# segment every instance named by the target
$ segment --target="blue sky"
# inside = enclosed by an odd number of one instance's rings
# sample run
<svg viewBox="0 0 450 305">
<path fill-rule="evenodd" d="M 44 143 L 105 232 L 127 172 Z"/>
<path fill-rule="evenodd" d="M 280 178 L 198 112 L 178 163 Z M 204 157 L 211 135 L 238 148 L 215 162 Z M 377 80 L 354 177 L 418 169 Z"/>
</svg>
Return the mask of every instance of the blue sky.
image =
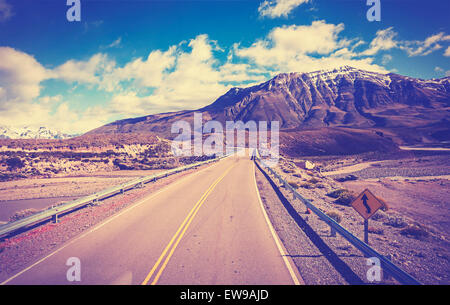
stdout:
<svg viewBox="0 0 450 305">
<path fill-rule="evenodd" d="M 448 12 L 450 8 L 449 1 L 381 0 L 381 22 L 368 22 L 366 0 L 194 0 L 137 0 L 133 1 L 105 0 L 81 0 L 81 22 L 68 22 L 66 0 L 0 0 L 0 124 L 17 126 L 22 125 L 42 125 L 72 133 L 84 132 L 117 119 L 175 110 L 194 109 L 209 104 L 233 86 L 246 86 L 264 81 L 281 72 L 305 72 L 336 67 L 347 64 L 360 68 L 384 73 L 393 72 L 420 78 L 436 78 L 450 75 L 450 34 Z"/>
</svg>

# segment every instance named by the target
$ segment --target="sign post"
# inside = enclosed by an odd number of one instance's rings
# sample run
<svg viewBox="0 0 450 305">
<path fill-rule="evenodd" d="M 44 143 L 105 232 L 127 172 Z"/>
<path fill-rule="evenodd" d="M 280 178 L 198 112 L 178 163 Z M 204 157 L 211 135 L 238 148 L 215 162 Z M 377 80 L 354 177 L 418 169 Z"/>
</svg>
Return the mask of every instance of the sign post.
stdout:
<svg viewBox="0 0 450 305">
<path fill-rule="evenodd" d="M 387 208 L 384 202 L 380 200 L 367 189 L 366 189 L 350 204 L 364 219 L 364 242 L 369 245 L 368 234 L 368 222 L 369 218 L 373 216 L 377 211 L 379 209 L 383 207 Z"/>
<path fill-rule="evenodd" d="M 369 244 L 368 237 L 368 219 L 365 219 L 364 222 L 364 242 L 367 244 Z"/>
</svg>

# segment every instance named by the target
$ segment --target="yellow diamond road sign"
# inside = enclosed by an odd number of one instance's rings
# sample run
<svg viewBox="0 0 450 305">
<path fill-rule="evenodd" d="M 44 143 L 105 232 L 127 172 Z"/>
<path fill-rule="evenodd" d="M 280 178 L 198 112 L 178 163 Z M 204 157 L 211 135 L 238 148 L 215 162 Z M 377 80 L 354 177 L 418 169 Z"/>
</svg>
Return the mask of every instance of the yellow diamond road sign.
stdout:
<svg viewBox="0 0 450 305">
<path fill-rule="evenodd" d="M 382 201 L 381 201 L 367 189 L 366 189 L 353 201 L 351 205 L 363 218 L 367 220 L 368 219 L 375 214 L 376 211 L 385 205 Z"/>
</svg>

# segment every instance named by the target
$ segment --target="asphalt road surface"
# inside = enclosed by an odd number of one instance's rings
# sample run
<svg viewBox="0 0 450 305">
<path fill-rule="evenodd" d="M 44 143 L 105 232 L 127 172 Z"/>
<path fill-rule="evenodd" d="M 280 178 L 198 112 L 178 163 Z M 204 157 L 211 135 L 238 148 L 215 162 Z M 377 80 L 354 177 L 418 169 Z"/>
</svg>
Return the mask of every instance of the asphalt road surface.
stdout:
<svg viewBox="0 0 450 305">
<path fill-rule="evenodd" d="M 296 270 L 284 254 L 282 246 L 274 235 L 261 204 L 254 177 L 254 163 L 247 157 L 232 156 L 180 179 L 138 202 L 101 223 L 89 231 L 71 240 L 54 252 L 39 260 L 2 284 L 214 284 L 297 284 L 302 283 Z M 70 257 L 79 258 L 80 265 L 79 272 L 81 281 L 69 281 L 67 275 L 75 275 L 73 265 L 65 265 Z"/>
</svg>

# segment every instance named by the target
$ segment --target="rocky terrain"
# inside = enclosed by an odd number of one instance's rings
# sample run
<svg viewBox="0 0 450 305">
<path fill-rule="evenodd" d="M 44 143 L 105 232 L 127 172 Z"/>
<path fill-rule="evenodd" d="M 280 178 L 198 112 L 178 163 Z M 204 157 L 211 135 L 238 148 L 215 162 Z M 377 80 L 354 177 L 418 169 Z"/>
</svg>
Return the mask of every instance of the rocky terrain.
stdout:
<svg viewBox="0 0 450 305">
<path fill-rule="evenodd" d="M 356 180 L 339 182 L 330 177 L 324 177 L 319 170 L 305 170 L 298 166 L 299 160 L 282 159 L 277 170 L 298 192 L 356 236 L 363 238 L 363 218 L 349 205 L 363 189 L 368 188 L 388 205 L 389 209 L 385 211 L 380 210 L 369 220 L 369 244 L 424 284 L 448 284 L 450 280 L 450 237 L 447 198 L 449 179 L 391 181 L 385 178 L 378 181 Z M 257 171 L 258 184 L 264 204 L 277 231 L 307 284 L 355 284 L 368 283 L 365 276 L 367 269 L 365 257 L 341 237 L 332 235 L 329 227 L 312 213 L 308 213 L 305 206 L 298 200 L 292 200 L 292 196 L 278 181 L 274 181 L 282 193 L 278 194 L 268 182 L 262 172 Z M 394 280 L 385 276 L 381 284 L 395 284 Z"/>
</svg>

